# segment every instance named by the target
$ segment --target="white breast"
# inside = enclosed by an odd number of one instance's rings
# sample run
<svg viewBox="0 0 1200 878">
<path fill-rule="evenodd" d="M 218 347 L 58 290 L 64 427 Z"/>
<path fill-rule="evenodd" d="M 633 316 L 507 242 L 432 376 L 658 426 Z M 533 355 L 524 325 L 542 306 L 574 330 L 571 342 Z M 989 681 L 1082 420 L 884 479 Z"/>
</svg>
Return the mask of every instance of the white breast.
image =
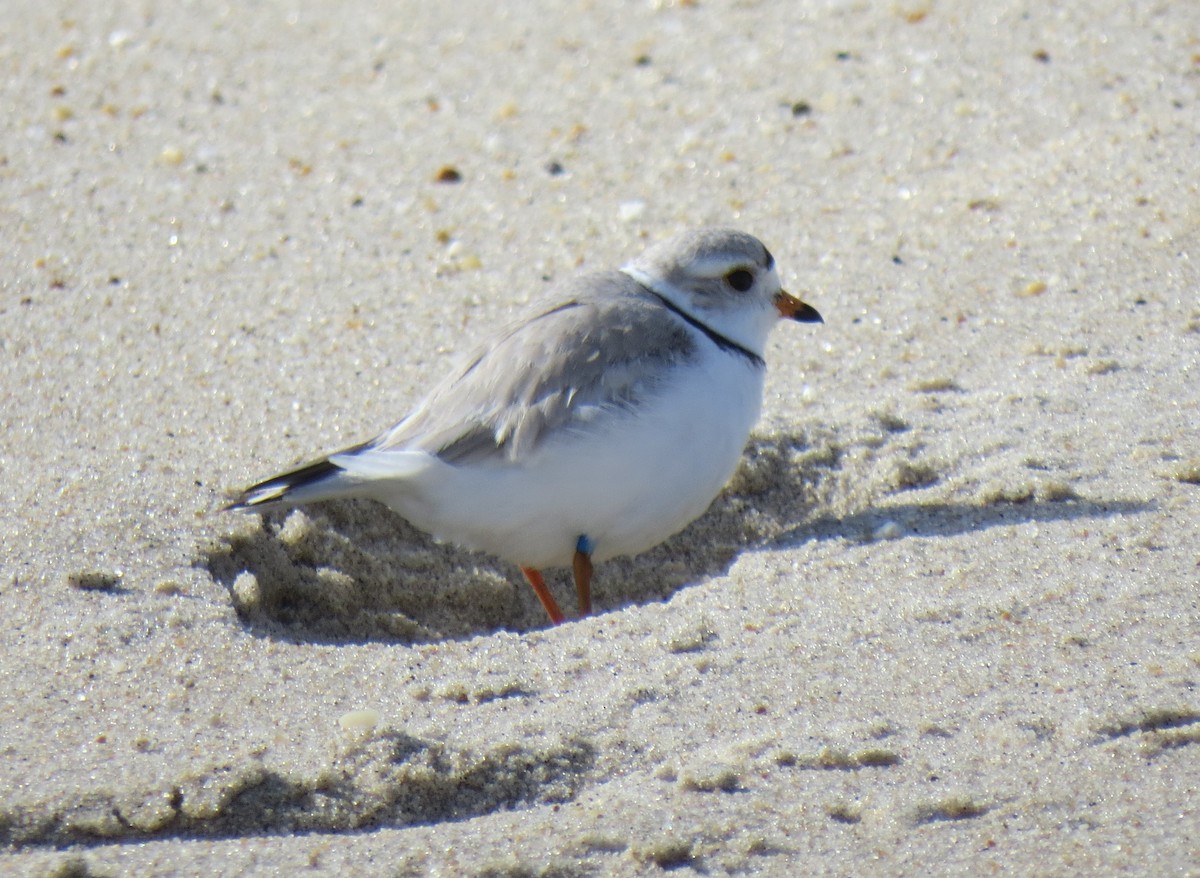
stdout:
<svg viewBox="0 0 1200 878">
<path fill-rule="evenodd" d="M 670 383 L 656 396 L 631 411 L 606 412 L 584 429 L 563 429 L 546 439 L 537 450 L 516 465 L 501 460 L 455 467 L 427 455 L 421 467 L 402 483 L 383 484 L 377 496 L 418 527 L 436 535 L 530 567 L 569 565 L 579 536 L 586 535 L 593 545 L 595 561 L 643 551 L 670 537 L 704 512 L 733 473 L 761 408 L 763 369 L 736 355 L 708 347 L 698 361 L 675 369 Z"/>
</svg>

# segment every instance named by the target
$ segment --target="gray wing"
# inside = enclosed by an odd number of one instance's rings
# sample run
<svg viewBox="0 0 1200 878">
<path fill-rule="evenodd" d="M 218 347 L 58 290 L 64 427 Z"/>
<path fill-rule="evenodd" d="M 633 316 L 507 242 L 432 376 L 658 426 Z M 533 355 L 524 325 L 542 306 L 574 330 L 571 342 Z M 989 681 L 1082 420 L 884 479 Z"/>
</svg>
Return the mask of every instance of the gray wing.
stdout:
<svg viewBox="0 0 1200 878">
<path fill-rule="evenodd" d="M 421 449 L 454 464 L 497 456 L 516 461 L 538 446 L 551 431 L 562 429 L 586 429 L 589 421 L 605 411 L 634 408 L 667 381 L 672 367 L 686 362 L 696 354 L 696 341 L 682 323 L 634 280 L 623 273 L 611 272 L 578 279 L 534 312 L 535 316 L 510 328 L 440 383 L 410 416 L 361 450 Z"/>
</svg>

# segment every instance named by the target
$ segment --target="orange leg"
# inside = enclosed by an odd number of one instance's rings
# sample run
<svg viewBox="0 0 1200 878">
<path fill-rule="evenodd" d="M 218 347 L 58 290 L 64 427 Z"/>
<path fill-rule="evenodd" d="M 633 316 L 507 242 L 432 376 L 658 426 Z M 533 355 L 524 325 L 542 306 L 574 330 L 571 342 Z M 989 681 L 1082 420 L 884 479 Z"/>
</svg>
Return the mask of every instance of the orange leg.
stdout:
<svg viewBox="0 0 1200 878">
<path fill-rule="evenodd" d="M 560 624 L 564 621 L 565 617 L 550 591 L 547 587 L 541 574 L 537 569 L 522 567 L 521 570 L 531 585 L 553 624 Z"/>
<path fill-rule="evenodd" d="M 573 571 L 578 597 L 579 612 L 581 616 L 589 615 L 592 609 L 591 594 L 591 583 L 593 568 L 590 555 L 576 548 L 573 560 Z"/>
</svg>

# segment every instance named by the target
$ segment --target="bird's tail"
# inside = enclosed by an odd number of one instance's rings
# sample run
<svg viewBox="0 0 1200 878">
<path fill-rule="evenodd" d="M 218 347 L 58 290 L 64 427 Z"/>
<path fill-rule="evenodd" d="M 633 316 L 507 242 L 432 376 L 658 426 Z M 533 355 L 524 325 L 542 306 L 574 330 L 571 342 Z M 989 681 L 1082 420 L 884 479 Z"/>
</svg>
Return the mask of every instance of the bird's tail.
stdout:
<svg viewBox="0 0 1200 878">
<path fill-rule="evenodd" d="M 398 486 L 430 467 L 431 457 L 424 452 L 407 450 L 380 451 L 367 442 L 344 450 L 253 485 L 244 490 L 223 509 L 231 511 L 262 511 L 340 497 L 365 497 L 379 499 L 381 493 L 394 496 Z"/>
<path fill-rule="evenodd" d="M 355 492 L 355 480 L 346 478 L 346 470 L 327 457 L 281 474 L 246 488 L 230 503 L 222 509 L 232 511 L 262 511 L 347 495 Z"/>
</svg>

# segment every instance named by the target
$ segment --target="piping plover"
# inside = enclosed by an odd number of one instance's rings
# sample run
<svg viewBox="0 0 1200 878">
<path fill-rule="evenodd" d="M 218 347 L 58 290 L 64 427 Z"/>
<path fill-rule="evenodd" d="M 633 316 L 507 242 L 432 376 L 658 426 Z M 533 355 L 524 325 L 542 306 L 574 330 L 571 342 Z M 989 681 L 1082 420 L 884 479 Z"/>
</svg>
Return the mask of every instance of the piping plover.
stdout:
<svg viewBox="0 0 1200 878">
<path fill-rule="evenodd" d="M 572 566 L 581 616 L 591 611 L 592 562 L 642 552 L 672 536 L 704 512 L 734 472 L 761 407 L 765 367 L 763 351 L 770 330 L 780 316 L 803 322 L 822 322 L 818 311 L 782 290 L 772 255 L 756 237 L 730 229 L 702 228 L 653 246 L 621 270 L 577 277 L 481 347 L 434 388 L 406 418 L 376 438 L 247 488 L 227 509 L 256 511 L 338 497 L 365 497 L 380 501 L 426 532 L 519 564 L 554 624 L 565 618 L 539 571 L 550 566 Z"/>
</svg>

